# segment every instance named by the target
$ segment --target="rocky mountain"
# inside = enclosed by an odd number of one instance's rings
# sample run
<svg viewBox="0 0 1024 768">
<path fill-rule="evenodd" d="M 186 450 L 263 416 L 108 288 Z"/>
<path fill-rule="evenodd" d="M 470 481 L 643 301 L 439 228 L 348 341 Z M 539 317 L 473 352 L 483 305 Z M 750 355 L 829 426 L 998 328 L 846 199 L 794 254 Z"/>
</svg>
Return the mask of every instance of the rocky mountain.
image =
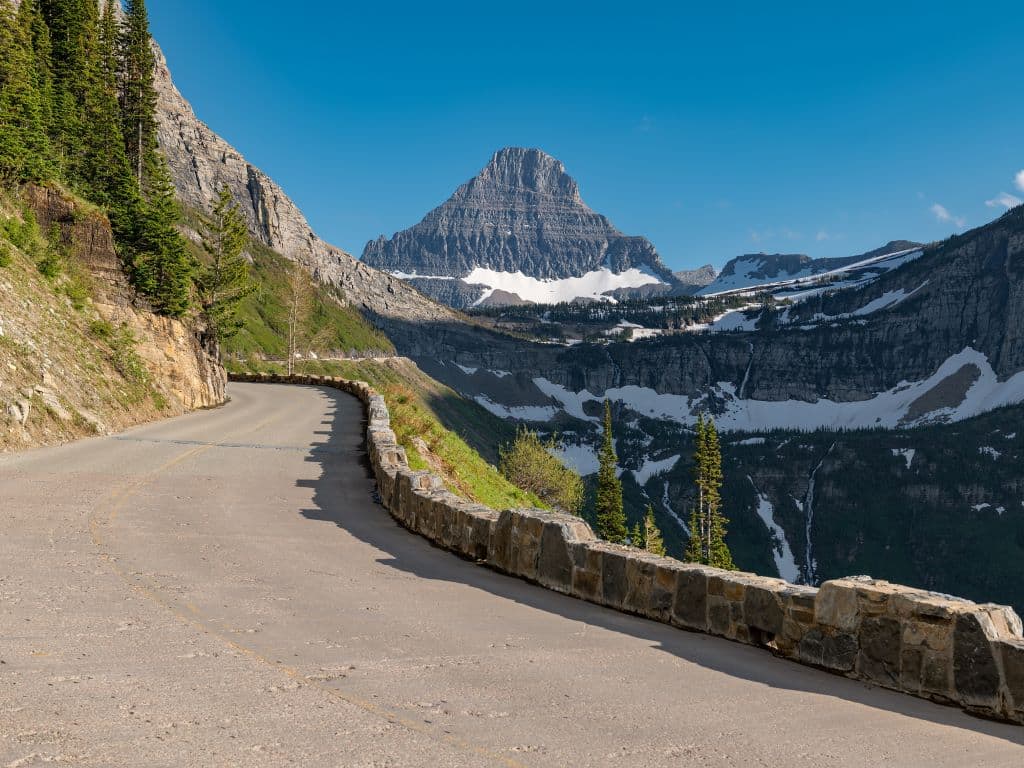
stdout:
<svg viewBox="0 0 1024 768">
<path fill-rule="evenodd" d="M 697 269 L 689 270 L 675 271 L 674 275 L 681 285 L 681 289 L 684 294 L 692 294 L 713 282 L 719 274 L 712 264 L 707 264 Z"/>
<path fill-rule="evenodd" d="M 457 308 L 480 303 L 554 302 L 651 290 L 664 291 L 678 287 L 678 281 L 662 262 L 652 244 L 644 238 L 623 235 L 603 216 L 590 209 L 582 200 L 576 181 L 567 174 L 562 163 L 538 149 L 508 148 L 496 152 L 486 167 L 416 225 L 389 238 L 383 236 L 365 245 L 362 262 L 404 277 L 426 293 Z"/>
<path fill-rule="evenodd" d="M 348 301 L 375 315 L 430 319 L 451 318 L 451 313 L 402 281 L 372 268 L 318 237 L 300 210 L 276 183 L 200 120 L 174 84 L 166 59 L 159 47 L 154 44 L 157 59 L 155 82 L 158 95 L 158 141 L 167 159 L 179 197 L 186 207 L 208 214 L 220 188 L 227 186 L 244 214 L 250 231 L 256 239 L 291 260 L 301 264 L 322 281 L 339 287 Z"/>
<path fill-rule="evenodd" d="M 922 244 L 904 240 L 896 240 L 866 253 L 843 257 L 816 259 L 804 254 L 746 254 L 735 258 L 726 263 L 719 274 L 702 286 L 698 292 L 702 295 L 710 295 L 732 290 L 744 289 L 778 282 L 810 277 L 850 266 L 857 263 L 868 262 L 887 255 L 906 252 L 919 248 Z"/>
</svg>

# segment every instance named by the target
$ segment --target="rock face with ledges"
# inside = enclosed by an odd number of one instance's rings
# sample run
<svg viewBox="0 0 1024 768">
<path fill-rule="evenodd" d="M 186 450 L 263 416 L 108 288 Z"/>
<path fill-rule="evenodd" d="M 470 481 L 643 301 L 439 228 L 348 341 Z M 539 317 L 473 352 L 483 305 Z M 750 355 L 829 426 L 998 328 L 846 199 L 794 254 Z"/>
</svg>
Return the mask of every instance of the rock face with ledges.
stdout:
<svg viewBox="0 0 1024 768">
<path fill-rule="evenodd" d="M 458 188 L 449 200 L 426 215 L 420 223 L 389 238 L 383 236 L 365 246 L 363 262 L 387 271 L 423 276 L 464 278 L 478 267 L 506 273 L 517 273 L 546 281 L 580 276 L 604 268 L 618 274 L 635 267 L 657 277 L 666 289 L 677 284 L 676 278 L 663 264 L 653 245 L 646 238 L 627 236 L 618 231 L 606 217 L 591 210 L 582 200 L 576 181 L 567 174 L 562 163 L 539 149 L 508 148 L 497 151 L 482 172 Z M 447 281 L 417 281 L 416 285 L 448 301 L 461 301 Z"/>
<path fill-rule="evenodd" d="M 238 151 L 201 121 L 176 87 L 162 51 L 155 46 L 157 59 L 155 82 L 158 95 L 158 140 L 167 160 L 178 195 L 185 205 L 202 212 L 210 212 L 219 190 L 226 185 L 244 215 L 249 231 L 257 240 L 302 265 L 320 280 L 341 287 L 350 302 L 381 316 L 395 315 L 413 319 L 437 319 L 450 317 L 451 313 L 425 297 L 406 283 L 361 264 L 351 255 L 319 238 L 296 205 L 272 179 L 245 159 Z"/>
</svg>

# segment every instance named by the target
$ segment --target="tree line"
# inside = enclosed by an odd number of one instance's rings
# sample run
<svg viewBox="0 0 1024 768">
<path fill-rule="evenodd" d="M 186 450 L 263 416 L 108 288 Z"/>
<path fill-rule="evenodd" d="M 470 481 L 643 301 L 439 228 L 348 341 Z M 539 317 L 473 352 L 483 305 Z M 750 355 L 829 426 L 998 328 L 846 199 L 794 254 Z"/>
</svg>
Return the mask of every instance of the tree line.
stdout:
<svg viewBox="0 0 1024 768">
<path fill-rule="evenodd" d="M 221 194 L 204 245 L 210 263 L 199 264 L 179 230 L 182 215 L 167 164 L 157 142 L 157 94 L 154 83 L 155 61 L 145 0 L 127 0 L 122 12 L 117 0 L 23 0 L 16 10 L 8 0 L 0 0 L 0 183 L 9 188 L 28 182 L 61 185 L 106 211 L 124 269 L 135 289 L 161 314 L 179 318 L 197 308 L 207 316 L 211 330 L 221 338 L 238 329 L 235 314 L 239 297 L 248 290 L 248 275 L 242 251 L 247 240 L 243 218 L 225 189 Z"/>
<path fill-rule="evenodd" d="M 695 499 L 689 522 L 689 544 L 683 557 L 688 561 L 731 570 L 737 569 L 725 540 L 727 521 L 722 510 L 721 489 L 723 479 L 719 438 L 713 419 L 702 414 L 698 418 L 695 434 L 694 467 Z M 517 486 L 534 493 L 557 511 L 582 516 L 585 502 L 585 485 L 579 474 L 565 466 L 555 455 L 560 446 L 557 437 L 541 438 L 538 433 L 524 427 L 519 429 L 514 441 L 500 450 L 500 468 L 503 474 Z M 633 546 L 658 555 L 666 555 L 664 540 L 656 522 L 652 505 L 647 505 L 642 520 L 629 527 L 624 508 L 622 484 L 617 472 L 618 462 L 614 443 L 611 402 L 605 399 L 602 442 L 598 452 L 598 469 L 593 515 L 595 532 L 604 540 Z"/>
</svg>

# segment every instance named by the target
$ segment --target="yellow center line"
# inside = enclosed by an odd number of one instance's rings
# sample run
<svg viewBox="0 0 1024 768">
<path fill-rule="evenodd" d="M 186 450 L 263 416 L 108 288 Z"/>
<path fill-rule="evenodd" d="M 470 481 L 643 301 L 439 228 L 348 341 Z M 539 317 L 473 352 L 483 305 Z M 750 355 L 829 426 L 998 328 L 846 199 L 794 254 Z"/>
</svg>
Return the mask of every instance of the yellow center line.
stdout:
<svg viewBox="0 0 1024 768">
<path fill-rule="evenodd" d="M 407 718 L 390 709 L 342 691 L 319 681 L 307 679 L 298 668 L 270 659 L 252 648 L 241 644 L 209 625 L 196 607 L 186 602 L 184 612 L 164 596 L 157 587 L 142 576 L 134 576 L 125 571 L 110 553 L 103 551 L 108 544 L 102 535 L 102 526 L 110 526 L 130 499 L 151 483 L 161 474 L 217 446 L 211 443 L 189 449 L 133 483 L 126 483 L 111 493 L 99 503 L 89 522 L 90 534 L 94 545 L 101 550 L 99 556 L 130 589 L 166 610 L 180 622 L 218 639 L 232 649 L 291 678 L 394 724 L 467 752 L 495 760 L 509 768 L 526 768 L 524 764 L 448 733 L 438 733 L 437 729 Z M 252 427 L 228 433 L 218 442 L 224 442 L 227 438 L 258 430 L 278 419 L 280 415 L 269 418 Z M 101 507 L 106 507 L 105 519 L 101 520 Z"/>
</svg>

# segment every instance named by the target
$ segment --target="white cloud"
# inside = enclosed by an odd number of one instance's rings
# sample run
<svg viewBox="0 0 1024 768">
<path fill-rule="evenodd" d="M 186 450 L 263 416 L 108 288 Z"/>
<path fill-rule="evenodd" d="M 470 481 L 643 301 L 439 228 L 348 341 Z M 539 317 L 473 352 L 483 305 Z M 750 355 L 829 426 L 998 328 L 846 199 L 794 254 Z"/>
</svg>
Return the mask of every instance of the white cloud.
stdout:
<svg viewBox="0 0 1024 768">
<path fill-rule="evenodd" d="M 821 230 L 817 232 L 815 237 L 816 241 L 821 242 L 829 240 L 831 236 L 826 230 Z"/>
<path fill-rule="evenodd" d="M 1016 174 L 1015 179 L 1015 184 L 1019 190 L 1024 191 L 1024 170 L 1021 170 Z"/>
<path fill-rule="evenodd" d="M 986 201 L 986 205 L 993 208 L 1000 207 L 1004 207 L 1008 209 L 1021 205 L 1024 201 L 1012 194 L 1002 192 L 993 199 Z"/>
<path fill-rule="evenodd" d="M 961 216 L 955 216 L 946 208 L 940 204 L 936 203 L 929 208 L 939 222 L 952 222 L 958 228 L 963 228 L 966 224 L 966 219 Z"/>
</svg>

